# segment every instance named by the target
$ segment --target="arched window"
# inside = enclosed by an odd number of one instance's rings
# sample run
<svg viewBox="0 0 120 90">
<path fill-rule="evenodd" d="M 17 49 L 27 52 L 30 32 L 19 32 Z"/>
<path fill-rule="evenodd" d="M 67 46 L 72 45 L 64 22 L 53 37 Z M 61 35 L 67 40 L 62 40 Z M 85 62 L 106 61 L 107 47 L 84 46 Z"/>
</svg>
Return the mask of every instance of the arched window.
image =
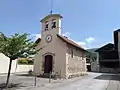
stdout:
<svg viewBox="0 0 120 90">
<path fill-rule="evenodd" d="M 54 18 L 52 21 L 52 29 L 56 28 L 56 20 Z"/>
<path fill-rule="evenodd" d="M 73 49 L 71 47 L 71 58 L 73 58 Z"/>
<path fill-rule="evenodd" d="M 48 31 L 49 23 L 47 20 L 45 23 L 45 31 Z"/>
</svg>

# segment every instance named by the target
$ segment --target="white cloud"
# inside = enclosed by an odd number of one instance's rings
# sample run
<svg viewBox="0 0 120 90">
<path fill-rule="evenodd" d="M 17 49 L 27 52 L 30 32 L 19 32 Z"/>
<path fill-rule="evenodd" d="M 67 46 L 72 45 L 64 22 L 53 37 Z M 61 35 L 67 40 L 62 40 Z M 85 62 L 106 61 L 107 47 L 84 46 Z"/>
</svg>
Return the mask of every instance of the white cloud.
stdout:
<svg viewBox="0 0 120 90">
<path fill-rule="evenodd" d="M 41 34 L 35 34 L 36 39 L 37 38 L 41 38 Z"/>
<path fill-rule="evenodd" d="M 68 37 L 72 34 L 70 32 L 66 32 L 61 35 Z"/>
<path fill-rule="evenodd" d="M 67 37 L 71 40 L 76 43 L 82 47 L 86 49 L 90 48 L 94 48 L 95 47 L 91 44 L 95 41 L 95 38 L 93 37 L 89 37 L 87 38 L 83 41 L 76 41 L 69 38 L 71 35 L 71 33 L 70 32 L 66 32 L 62 34 L 62 35 Z M 41 38 L 41 34 L 32 34 L 33 40 L 38 40 L 36 39 Z"/>
<path fill-rule="evenodd" d="M 92 45 L 95 40 L 95 38 L 91 37 L 86 38 L 84 41 L 75 41 L 71 39 L 73 41 L 79 45 L 86 49 L 90 48 L 94 48 L 94 45 Z"/>
<path fill-rule="evenodd" d="M 99 45 L 99 48 L 102 47 L 107 44 L 110 43 L 114 44 L 114 41 L 110 41 Z"/>
<path fill-rule="evenodd" d="M 34 40 L 38 40 L 36 39 L 41 38 L 41 34 L 32 34 Z"/>
<path fill-rule="evenodd" d="M 78 41 L 73 40 L 69 38 L 71 40 L 82 47 L 86 49 L 87 47 L 86 46 L 86 42 Z"/>
<path fill-rule="evenodd" d="M 79 45 L 85 46 L 87 44 L 84 42 L 75 42 Z"/>
<path fill-rule="evenodd" d="M 96 40 L 95 39 L 94 37 L 89 37 L 87 38 L 83 41 L 76 41 L 69 38 L 71 35 L 71 33 L 70 32 L 66 32 L 61 35 L 65 36 L 68 37 L 68 38 L 76 43 L 86 49 L 89 48 L 93 48 L 93 47 L 92 43 Z"/>
<path fill-rule="evenodd" d="M 87 43 L 93 43 L 91 42 L 95 41 L 95 38 L 93 37 L 89 37 L 85 39 Z"/>
<path fill-rule="evenodd" d="M 81 41 L 77 42 L 74 43 L 76 43 L 82 47 L 86 49 L 87 49 L 86 44 L 85 42 L 79 42 Z"/>
</svg>

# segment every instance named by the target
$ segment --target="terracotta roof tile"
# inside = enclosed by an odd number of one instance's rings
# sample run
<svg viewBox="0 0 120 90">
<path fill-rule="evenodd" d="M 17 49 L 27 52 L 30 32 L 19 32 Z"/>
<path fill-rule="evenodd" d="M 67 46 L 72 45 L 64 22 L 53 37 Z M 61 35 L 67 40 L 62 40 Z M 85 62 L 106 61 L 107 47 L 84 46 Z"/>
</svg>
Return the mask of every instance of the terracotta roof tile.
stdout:
<svg viewBox="0 0 120 90">
<path fill-rule="evenodd" d="M 39 38 L 34 42 L 37 44 L 42 40 Z"/>
<path fill-rule="evenodd" d="M 82 50 L 87 51 L 79 45 L 74 42 L 66 37 L 61 35 L 56 35 L 65 42 L 74 46 Z"/>
<path fill-rule="evenodd" d="M 65 42 L 74 46 L 84 51 L 88 51 L 86 50 L 82 47 L 71 40 L 66 37 L 61 35 L 56 35 Z M 39 38 L 34 42 L 37 44 L 42 40 Z"/>
</svg>

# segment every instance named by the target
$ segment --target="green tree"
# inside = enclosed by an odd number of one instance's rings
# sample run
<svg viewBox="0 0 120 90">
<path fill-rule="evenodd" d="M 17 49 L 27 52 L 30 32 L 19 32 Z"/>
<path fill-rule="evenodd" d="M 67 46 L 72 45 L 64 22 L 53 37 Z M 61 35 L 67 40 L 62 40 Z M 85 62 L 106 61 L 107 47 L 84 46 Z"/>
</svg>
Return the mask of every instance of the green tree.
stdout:
<svg viewBox="0 0 120 90">
<path fill-rule="evenodd" d="M 1 32 L 0 33 L 0 41 L 6 40 L 6 36 Z"/>
<path fill-rule="evenodd" d="M 0 35 L 1 36 L 0 43 L 0 52 L 4 54 L 8 57 L 10 58 L 10 60 L 8 72 L 6 84 L 7 87 L 9 83 L 10 73 L 11 69 L 12 61 L 20 57 L 22 57 L 26 58 L 30 56 L 31 55 L 33 55 L 37 53 L 38 51 L 39 50 L 35 50 L 35 45 L 36 45 L 35 43 L 30 40 L 32 39 L 28 39 L 28 34 L 24 33 L 25 34 L 20 34 L 16 33 L 10 37 L 6 37 L 2 32 Z"/>
<path fill-rule="evenodd" d="M 89 61 L 90 63 L 96 61 L 97 57 L 96 53 L 91 52 L 87 52 L 86 55 L 87 59 L 91 60 Z"/>
</svg>

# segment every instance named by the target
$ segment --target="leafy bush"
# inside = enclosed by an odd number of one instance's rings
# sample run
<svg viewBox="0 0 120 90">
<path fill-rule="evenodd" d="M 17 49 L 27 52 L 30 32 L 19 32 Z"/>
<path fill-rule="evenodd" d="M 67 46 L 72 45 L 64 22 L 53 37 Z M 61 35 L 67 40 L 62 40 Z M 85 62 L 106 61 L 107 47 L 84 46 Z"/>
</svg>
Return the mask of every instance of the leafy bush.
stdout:
<svg viewBox="0 0 120 90">
<path fill-rule="evenodd" d="M 29 65 L 33 65 L 33 60 L 18 60 L 18 64 Z"/>
<path fill-rule="evenodd" d="M 29 65 L 33 65 L 33 60 L 27 60 L 27 61 Z"/>
</svg>

